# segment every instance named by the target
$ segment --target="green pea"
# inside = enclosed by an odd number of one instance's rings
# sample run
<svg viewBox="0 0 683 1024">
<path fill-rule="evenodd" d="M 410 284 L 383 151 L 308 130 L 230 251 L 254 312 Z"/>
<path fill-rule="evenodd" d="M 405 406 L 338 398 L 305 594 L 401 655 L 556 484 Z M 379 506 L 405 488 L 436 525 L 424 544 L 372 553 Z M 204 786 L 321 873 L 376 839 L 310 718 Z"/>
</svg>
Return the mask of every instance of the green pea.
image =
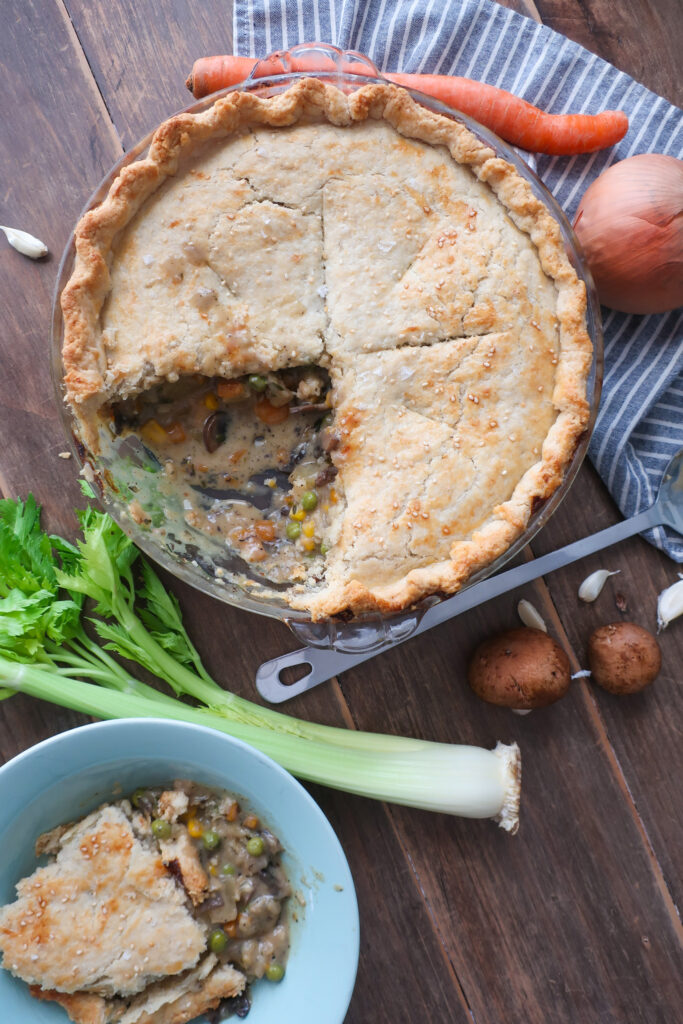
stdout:
<svg viewBox="0 0 683 1024">
<path fill-rule="evenodd" d="M 162 840 L 169 839 L 172 833 L 172 828 L 171 823 L 161 818 L 157 818 L 152 821 L 151 826 L 152 831 L 155 837 Z"/>
<path fill-rule="evenodd" d="M 168 515 L 161 509 L 154 507 L 148 507 L 146 510 L 152 526 L 157 527 L 163 525 Z"/>
<path fill-rule="evenodd" d="M 228 937 L 222 928 L 215 928 L 210 933 L 208 941 L 208 945 L 210 952 L 218 954 L 225 950 L 228 942 Z"/>
<path fill-rule="evenodd" d="M 215 849 L 221 841 L 221 836 L 215 831 L 211 829 L 206 829 L 202 835 L 202 843 L 207 850 Z"/>
<path fill-rule="evenodd" d="M 256 857 L 262 855 L 264 851 L 264 842 L 262 837 L 257 836 L 249 839 L 246 844 L 247 852 L 252 856 Z"/>
<path fill-rule="evenodd" d="M 223 876 L 232 876 L 236 874 L 236 869 L 234 865 L 228 863 L 224 863 L 219 869 L 219 873 Z"/>
<path fill-rule="evenodd" d="M 275 982 L 279 982 L 284 978 L 285 970 L 283 966 L 277 963 L 272 963 L 266 968 L 265 975 L 268 981 Z"/>
<path fill-rule="evenodd" d="M 248 382 L 250 387 L 257 392 L 264 392 L 268 384 L 267 379 L 260 375 L 253 374 L 248 377 Z"/>
<path fill-rule="evenodd" d="M 132 805 L 136 808 L 140 807 L 143 799 L 146 792 L 144 788 L 137 788 L 133 793 L 131 797 L 131 801 Z"/>
<path fill-rule="evenodd" d="M 317 493 L 313 490 L 310 490 L 303 493 L 301 500 L 301 505 L 304 510 L 308 512 L 312 511 L 317 507 L 318 501 Z"/>
<path fill-rule="evenodd" d="M 300 536 L 301 532 L 301 524 L 296 521 L 292 521 L 287 524 L 286 529 L 286 533 L 287 537 L 291 540 L 296 540 Z"/>
<path fill-rule="evenodd" d="M 327 554 L 330 549 L 330 545 L 325 542 L 322 542 L 320 546 L 320 552 L 323 556 Z"/>
</svg>

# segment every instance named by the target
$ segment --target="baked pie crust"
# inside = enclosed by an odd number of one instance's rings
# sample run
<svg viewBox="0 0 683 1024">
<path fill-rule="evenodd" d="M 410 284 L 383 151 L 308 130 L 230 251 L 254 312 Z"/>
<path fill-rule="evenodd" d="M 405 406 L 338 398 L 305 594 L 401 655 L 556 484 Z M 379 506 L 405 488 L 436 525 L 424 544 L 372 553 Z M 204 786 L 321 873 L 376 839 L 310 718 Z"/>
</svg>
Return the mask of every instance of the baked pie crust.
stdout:
<svg viewBox="0 0 683 1024">
<path fill-rule="evenodd" d="M 394 85 L 366 84 L 349 95 L 317 79 L 303 79 L 273 98 L 232 92 L 201 114 L 178 114 L 158 128 L 146 158 L 123 167 L 104 201 L 85 215 L 76 228 L 76 267 L 63 293 L 65 392 L 85 445 L 96 454 L 101 416 L 110 403 L 191 373 L 228 378 L 313 363 L 330 372 L 339 446 L 332 454 L 343 493 L 323 576 L 290 587 L 286 600 L 316 619 L 341 613 L 399 610 L 432 593 L 453 593 L 478 569 L 502 554 L 523 531 L 535 504 L 556 490 L 590 416 L 585 392 L 592 350 L 585 323 L 585 288 L 568 260 L 559 226 L 519 173 L 459 123 L 431 112 Z"/>
</svg>

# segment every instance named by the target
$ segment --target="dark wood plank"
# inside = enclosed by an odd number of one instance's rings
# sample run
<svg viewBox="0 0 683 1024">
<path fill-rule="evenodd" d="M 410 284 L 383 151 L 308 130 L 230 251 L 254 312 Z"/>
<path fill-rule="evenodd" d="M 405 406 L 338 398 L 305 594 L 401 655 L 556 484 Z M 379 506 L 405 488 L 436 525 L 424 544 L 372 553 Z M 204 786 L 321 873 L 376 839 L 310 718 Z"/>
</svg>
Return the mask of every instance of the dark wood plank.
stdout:
<svg viewBox="0 0 683 1024">
<path fill-rule="evenodd" d="M 683 717 L 683 696 L 679 685 L 683 620 L 678 620 L 658 636 L 663 658 L 662 672 L 654 685 L 640 695 L 616 698 L 591 685 L 589 695 L 604 726 L 624 777 L 677 904 L 683 897 L 680 870 L 680 851 L 683 847 L 683 830 L 680 813 L 672 813 L 673 808 L 681 809 L 681 786 L 673 766 L 680 763 L 679 737 L 672 725 Z M 547 577 L 548 589 L 568 637 L 579 658 L 582 667 L 586 667 L 585 653 L 592 630 L 611 621 L 633 621 L 656 634 L 656 606 L 658 593 L 677 579 L 677 566 L 640 538 L 634 538 Z M 596 531 L 622 518 L 596 473 L 587 466 L 582 471 L 581 487 L 573 490 L 554 517 L 551 533 L 541 533 L 532 546 L 537 554 Z M 587 605 L 578 599 L 578 588 L 585 576 L 599 568 L 620 569 L 620 574 L 609 579 L 597 602 Z"/>
<path fill-rule="evenodd" d="M 551 1021 L 639 1022 L 667 1020 L 674 1007 L 681 968 L 678 919 L 614 763 L 612 751 L 593 715 L 586 683 L 577 683 L 562 703 L 524 718 L 481 704 L 469 691 L 464 680 L 467 656 L 479 638 L 516 623 L 515 601 L 507 596 L 442 627 L 432 637 L 422 637 L 343 677 L 342 685 L 358 727 L 412 733 L 444 741 L 492 745 L 497 740 L 517 739 L 524 753 L 523 824 L 513 840 L 484 823 L 468 822 L 395 809 L 391 813 L 427 900 L 442 930 L 442 941 L 453 962 L 475 1020 L 495 1024 L 505 1019 L 533 1024 Z M 540 607 L 543 595 L 526 593 Z"/>
<path fill-rule="evenodd" d="M 620 0 L 619 4 L 610 0 L 536 0 L 536 6 L 544 24 L 586 47 L 648 87 L 678 105 L 683 105 L 683 80 L 681 74 L 681 54 L 683 50 L 683 21 L 680 0 L 657 0 L 656 4 L 640 0 Z"/>
<path fill-rule="evenodd" d="M 185 86 L 185 80 L 196 58 L 210 53 L 232 53 L 232 4 L 228 2 L 204 2 L 199 4 L 190 0 L 159 0 L 159 2 L 124 0 L 108 5 L 105 25 L 100 5 L 84 0 L 65 0 L 71 18 L 108 109 L 127 149 L 164 119 L 193 101 Z"/>
<path fill-rule="evenodd" d="M 0 119 L 3 129 L 0 217 L 3 223 L 30 231 L 47 243 L 51 255 L 39 262 L 32 262 L 3 243 L 0 249 L 0 304 L 3 310 L 2 369 L 0 376 L 0 436 L 2 440 L 0 488 L 5 495 L 25 495 L 33 488 L 46 506 L 46 517 L 52 529 L 74 529 L 70 510 L 80 499 L 75 467 L 57 457 L 66 445 L 50 378 L 48 346 L 52 295 L 59 258 L 72 226 L 89 193 L 122 151 L 67 18 L 59 3 L 46 4 L 29 0 L 19 7 L 3 6 L 0 12 L 0 64 L 5 70 L 0 98 Z M 39 740 L 84 721 L 80 715 L 14 697 L 0 704 L 0 759 L 5 760 Z"/>
<path fill-rule="evenodd" d="M 49 342 L 52 296 L 59 259 L 81 208 L 107 169 L 121 154 L 120 144 L 61 5 L 30 1 L 15 9 L 4 6 L 0 42 L 0 62 L 6 71 L 0 97 L 0 119 L 3 129 L 1 222 L 33 232 L 49 246 L 50 256 L 35 263 L 3 244 L 0 250 L 0 280 L 3 314 L 3 371 L 0 377 L 0 435 L 3 440 L 0 481 L 5 493 L 24 495 L 41 480 L 52 526 L 67 529 L 70 517 L 67 511 L 79 497 L 75 467 L 57 457 L 66 445 L 50 378 Z"/>
<path fill-rule="evenodd" d="M 470 1009 L 456 972 L 442 943 L 441 928 L 434 918 L 433 908 L 425 903 L 421 880 L 413 870 L 386 809 L 371 801 L 338 796 L 318 787 L 309 787 L 343 841 L 355 883 L 359 904 L 361 928 L 361 948 L 357 982 L 345 1024 L 414 1024 L 419 1021 L 443 1021 L 449 1024 L 471 1024 Z"/>
</svg>

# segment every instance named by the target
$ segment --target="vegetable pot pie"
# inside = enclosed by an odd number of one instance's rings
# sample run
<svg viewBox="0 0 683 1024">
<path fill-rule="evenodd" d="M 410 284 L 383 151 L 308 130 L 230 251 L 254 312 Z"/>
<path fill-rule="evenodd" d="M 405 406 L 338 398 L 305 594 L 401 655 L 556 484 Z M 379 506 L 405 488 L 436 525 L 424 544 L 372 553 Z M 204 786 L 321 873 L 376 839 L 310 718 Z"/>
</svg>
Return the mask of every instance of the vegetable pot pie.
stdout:
<svg viewBox="0 0 683 1024">
<path fill-rule="evenodd" d="M 214 1020 L 247 1016 L 251 1000 L 248 985 L 258 977 L 277 982 L 283 978 L 289 949 L 289 925 L 284 907 L 291 890 L 281 862 L 282 845 L 251 811 L 243 810 L 232 793 L 177 779 L 171 787 L 158 786 L 136 789 L 130 798 L 103 805 L 79 821 L 57 826 L 36 839 L 36 856 L 48 855 L 49 860 L 16 884 L 17 900 L 0 908 L 0 951 L 3 967 L 29 984 L 32 997 L 61 1004 L 74 1024 L 185 1024 L 214 1009 Z"/>
<path fill-rule="evenodd" d="M 401 610 L 426 595 L 455 592 L 473 573 L 504 552 L 526 527 L 533 505 L 555 491 L 589 418 L 585 390 L 592 352 L 585 324 L 585 290 L 566 256 L 559 226 L 517 171 L 458 123 L 425 109 L 398 87 L 368 84 L 349 95 L 318 80 L 304 78 L 276 97 L 231 92 L 203 113 L 177 115 L 158 128 L 146 158 L 122 168 L 103 203 L 86 214 L 77 227 L 75 270 L 62 295 L 66 396 L 85 446 L 97 455 L 104 436 L 131 436 L 153 460 L 161 512 L 130 495 L 130 515 L 153 530 L 164 530 L 164 502 L 181 499 L 186 536 L 231 552 L 255 578 L 276 583 L 290 605 L 317 619 L 342 613 Z"/>
</svg>

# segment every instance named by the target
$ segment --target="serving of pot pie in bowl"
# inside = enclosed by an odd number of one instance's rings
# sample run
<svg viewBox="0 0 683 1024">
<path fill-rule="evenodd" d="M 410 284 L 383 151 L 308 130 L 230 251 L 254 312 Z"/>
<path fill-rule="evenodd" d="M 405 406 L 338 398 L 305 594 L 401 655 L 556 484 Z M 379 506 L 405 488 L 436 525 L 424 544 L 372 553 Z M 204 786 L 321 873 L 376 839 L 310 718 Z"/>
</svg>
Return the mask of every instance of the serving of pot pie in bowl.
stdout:
<svg viewBox="0 0 683 1024">
<path fill-rule="evenodd" d="M 591 340 L 600 341 L 596 305 L 588 300 L 567 224 L 516 155 L 481 130 L 419 102 L 404 89 L 358 76 L 292 75 L 228 91 L 160 125 L 143 156 L 117 167 L 76 228 L 73 251 L 65 256 L 57 331 L 64 398 L 81 456 L 110 510 L 148 553 L 188 581 L 232 603 L 281 617 L 314 620 L 403 612 L 430 597 L 448 595 L 495 567 L 528 536 L 539 507 L 557 499 L 584 443 L 598 388 Z"/>
</svg>

